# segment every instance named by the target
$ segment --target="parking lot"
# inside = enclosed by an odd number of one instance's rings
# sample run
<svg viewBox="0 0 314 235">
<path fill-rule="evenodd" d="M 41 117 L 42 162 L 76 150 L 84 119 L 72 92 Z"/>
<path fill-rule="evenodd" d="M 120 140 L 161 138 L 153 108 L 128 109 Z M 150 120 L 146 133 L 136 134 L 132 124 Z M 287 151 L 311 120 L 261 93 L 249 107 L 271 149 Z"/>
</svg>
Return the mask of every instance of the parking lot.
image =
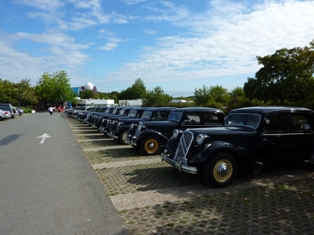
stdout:
<svg viewBox="0 0 314 235">
<path fill-rule="evenodd" d="M 103 135 L 94 128 L 71 118 L 66 118 L 68 123 L 81 146 L 92 167 L 98 175 L 115 207 L 125 222 L 126 227 L 130 234 L 246 234 L 314 234 L 314 174 L 312 165 L 276 167 L 266 170 L 261 174 L 253 178 L 240 174 L 231 186 L 224 188 L 211 188 L 205 185 L 197 176 L 183 173 L 165 163 L 161 162 L 159 155 L 153 156 L 143 156 L 135 149 L 127 145 L 121 145 L 116 141 Z"/>
</svg>

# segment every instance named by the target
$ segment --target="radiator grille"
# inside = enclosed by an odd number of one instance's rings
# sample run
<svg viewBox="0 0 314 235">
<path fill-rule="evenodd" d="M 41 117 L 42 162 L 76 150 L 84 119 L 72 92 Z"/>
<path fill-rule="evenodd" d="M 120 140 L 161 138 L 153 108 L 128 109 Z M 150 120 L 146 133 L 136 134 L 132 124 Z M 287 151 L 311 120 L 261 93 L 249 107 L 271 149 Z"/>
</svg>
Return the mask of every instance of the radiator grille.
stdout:
<svg viewBox="0 0 314 235">
<path fill-rule="evenodd" d="M 181 137 L 180 142 L 177 149 L 175 154 L 174 159 L 177 159 L 186 158 L 186 156 L 193 141 L 194 135 L 191 131 L 187 130 L 185 131 L 184 131 Z"/>
</svg>

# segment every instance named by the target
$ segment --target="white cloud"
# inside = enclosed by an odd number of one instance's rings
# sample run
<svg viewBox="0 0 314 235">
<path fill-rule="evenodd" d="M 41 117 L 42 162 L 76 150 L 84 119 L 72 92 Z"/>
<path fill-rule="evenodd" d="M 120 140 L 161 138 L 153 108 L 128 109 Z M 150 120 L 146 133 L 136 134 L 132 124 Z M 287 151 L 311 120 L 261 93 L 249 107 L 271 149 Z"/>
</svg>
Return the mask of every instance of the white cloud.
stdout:
<svg viewBox="0 0 314 235">
<path fill-rule="evenodd" d="M 147 8 L 152 14 L 146 16 L 145 19 L 149 21 L 157 22 L 170 21 L 178 21 L 189 17 L 189 10 L 184 6 L 177 7 L 172 3 L 170 2 L 160 1 L 162 6 L 158 8 L 159 7 L 154 7 L 148 6 Z"/>
<path fill-rule="evenodd" d="M 45 11 L 54 11 L 59 8 L 63 7 L 65 5 L 59 0 L 22 0 L 14 0 L 13 2 L 20 4 L 26 5 L 29 6 Z"/>
<path fill-rule="evenodd" d="M 106 45 L 99 48 L 101 50 L 105 50 L 110 51 L 117 47 L 119 42 L 123 41 L 122 40 L 115 38 L 109 38 L 109 42 L 105 44 Z"/>
<path fill-rule="evenodd" d="M 134 74 L 138 77 L 145 78 L 145 81 L 152 82 L 159 81 L 188 80 L 220 77 L 230 75 L 238 75 L 257 72 L 259 66 L 256 60 L 256 55 L 263 56 L 274 53 L 278 49 L 285 47 L 289 48 L 308 45 L 313 38 L 313 33 L 310 29 L 314 28 L 314 1 L 293 1 L 269 2 L 249 7 L 237 3 L 232 7 L 225 7 L 217 1 L 210 7 L 216 7 L 196 16 L 188 16 L 180 19 L 180 26 L 188 28 L 185 35 L 181 34 L 170 37 L 158 38 L 155 47 L 145 48 L 141 57 L 135 62 L 125 64 L 120 70 L 107 76 L 107 82 L 113 79 L 122 81 L 127 78 L 134 79 Z M 170 20 L 169 16 L 164 15 L 156 18 Z"/>
<path fill-rule="evenodd" d="M 144 31 L 146 32 L 144 33 L 151 35 L 156 34 L 156 31 L 148 29 Z"/>
<path fill-rule="evenodd" d="M 146 0 L 121 0 L 121 1 L 126 3 L 128 5 L 134 5 L 140 3 L 148 1 Z"/>
</svg>

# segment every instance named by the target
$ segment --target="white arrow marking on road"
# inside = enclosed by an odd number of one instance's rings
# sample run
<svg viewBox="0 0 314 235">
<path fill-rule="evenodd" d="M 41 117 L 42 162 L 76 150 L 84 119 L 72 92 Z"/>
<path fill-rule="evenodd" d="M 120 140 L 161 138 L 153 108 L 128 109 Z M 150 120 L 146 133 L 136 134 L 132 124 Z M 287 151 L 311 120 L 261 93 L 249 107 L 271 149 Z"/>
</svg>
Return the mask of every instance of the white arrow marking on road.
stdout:
<svg viewBox="0 0 314 235">
<path fill-rule="evenodd" d="M 49 135 L 45 133 L 46 134 L 44 134 L 41 136 L 40 136 L 36 138 L 41 138 L 40 144 L 43 144 L 44 143 L 46 138 L 51 138 L 51 136 L 49 136 Z"/>
</svg>

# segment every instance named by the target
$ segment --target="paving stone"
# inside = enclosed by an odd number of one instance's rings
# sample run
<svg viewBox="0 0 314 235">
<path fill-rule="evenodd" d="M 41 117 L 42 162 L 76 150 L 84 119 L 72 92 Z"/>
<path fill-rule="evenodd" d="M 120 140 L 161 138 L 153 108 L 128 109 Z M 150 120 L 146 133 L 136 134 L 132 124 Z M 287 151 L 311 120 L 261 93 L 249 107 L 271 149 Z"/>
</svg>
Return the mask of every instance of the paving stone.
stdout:
<svg viewBox="0 0 314 235">
<path fill-rule="evenodd" d="M 212 234 L 216 235 L 225 234 L 280 235 L 278 234 L 314 235 L 314 168 L 280 168 L 270 169 L 264 173 L 252 179 L 245 176 L 239 176 L 233 185 L 220 189 L 208 188 L 194 175 L 184 174 L 164 163 L 156 162 L 148 163 L 144 161 L 150 157 L 143 156 L 134 149 L 120 148 L 116 141 L 109 139 L 98 140 L 87 136 L 97 136 L 94 128 L 78 122 L 74 119 L 67 119 L 69 124 L 85 152 L 86 156 L 92 164 L 107 164 L 105 168 L 95 170 L 124 221 L 130 235 L 144 235 L 148 234 L 169 235 L 186 234 L 197 235 Z M 117 146 L 116 149 L 100 149 L 98 148 Z M 90 131 L 90 135 L 86 135 L 82 140 L 80 136 Z M 139 164 L 127 164 L 132 160 Z M 97 149 L 94 151 L 85 151 L 89 149 Z"/>
</svg>

